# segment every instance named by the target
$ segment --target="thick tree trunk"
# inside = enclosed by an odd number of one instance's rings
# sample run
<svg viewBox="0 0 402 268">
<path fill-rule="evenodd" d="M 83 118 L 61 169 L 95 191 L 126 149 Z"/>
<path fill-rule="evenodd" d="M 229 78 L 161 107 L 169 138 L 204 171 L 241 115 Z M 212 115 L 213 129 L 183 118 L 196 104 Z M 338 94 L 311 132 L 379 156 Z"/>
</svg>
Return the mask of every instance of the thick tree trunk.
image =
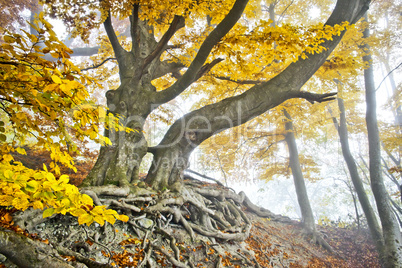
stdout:
<svg viewBox="0 0 402 268">
<path fill-rule="evenodd" d="M 383 247 L 384 249 L 384 243 L 380 226 L 378 222 L 374 211 L 371 205 L 364 188 L 362 181 L 358 172 L 357 166 L 354 158 L 350 151 L 348 139 L 348 133 L 346 121 L 345 107 L 344 106 L 343 99 L 338 98 L 338 104 L 340 112 L 340 120 L 339 125 L 336 118 L 334 116 L 333 119 L 334 123 L 339 135 L 342 151 L 343 156 L 347 165 L 352 181 L 353 185 L 358 196 L 359 201 L 363 210 L 372 236 L 380 256 L 384 254 Z"/>
<path fill-rule="evenodd" d="M 110 184 L 121 186 L 126 186 L 134 179 L 138 178 L 139 167 L 142 159 L 146 153 L 148 148 L 148 144 L 142 132 L 145 119 L 151 111 L 151 99 L 149 91 L 154 89 L 150 86 L 146 87 L 131 83 L 128 85 L 122 85 L 116 90 L 107 92 L 106 95 L 110 112 L 117 115 L 123 116 L 121 123 L 126 127 L 133 129 L 133 132 L 117 131 L 110 125 L 105 134 L 112 142 L 112 146 L 102 146 L 97 161 L 87 178 L 83 181 L 83 186 L 90 186 Z"/>
<path fill-rule="evenodd" d="M 309 232 L 314 233 L 316 229 L 315 228 L 315 224 L 313 212 L 310 204 L 304 179 L 300 164 L 298 151 L 293 126 L 292 119 L 289 113 L 284 109 L 283 111 L 285 116 L 287 119 L 285 126 L 286 132 L 285 137 L 285 141 L 288 147 L 289 153 L 289 162 L 291 169 L 295 186 L 298 202 L 301 210 L 302 216 L 302 221 L 304 226 Z"/>
<path fill-rule="evenodd" d="M 369 144 L 369 157 L 370 161 L 369 166 L 372 192 L 373 191 L 382 225 L 385 246 L 383 259 L 382 260 L 384 267 L 402 267 L 402 247 L 401 234 L 395 216 L 392 211 L 389 200 L 382 176 L 381 155 L 381 149 L 379 133 L 377 121 L 376 108 L 376 93 L 374 83 L 374 78 L 372 64 L 372 60 L 369 46 L 365 44 L 364 48 L 368 54 L 362 58 L 368 64 L 369 68 L 365 69 L 364 73 L 366 93 L 366 120 Z M 369 38 L 369 29 L 367 28 L 364 32 L 364 37 Z"/>
</svg>

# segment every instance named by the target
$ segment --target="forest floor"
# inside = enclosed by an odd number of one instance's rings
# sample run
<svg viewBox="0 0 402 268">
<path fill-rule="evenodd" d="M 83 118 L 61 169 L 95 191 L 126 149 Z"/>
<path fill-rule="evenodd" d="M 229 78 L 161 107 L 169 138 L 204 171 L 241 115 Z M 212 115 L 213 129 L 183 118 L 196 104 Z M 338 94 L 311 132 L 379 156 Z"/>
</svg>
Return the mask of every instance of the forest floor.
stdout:
<svg viewBox="0 0 402 268">
<path fill-rule="evenodd" d="M 246 212 L 254 224 L 249 237 L 245 242 L 245 246 L 250 252 L 254 252 L 253 262 L 259 262 L 253 267 L 303 267 L 369 267 L 374 268 L 379 266 L 377 253 L 367 230 L 363 229 L 318 226 L 318 230 L 334 249 L 337 254 L 333 255 L 324 249 L 312 243 L 304 234 L 303 229 L 297 221 L 291 221 L 281 222 L 259 217 Z M 103 251 L 103 263 L 107 262 L 113 267 L 137 267 L 146 253 L 141 247 L 142 241 L 117 224 L 109 227 L 114 231 L 113 243 L 108 243 Z M 178 241 L 181 256 L 195 256 L 192 267 L 244 267 L 236 257 L 227 252 L 216 254 L 213 245 L 200 241 L 193 243 L 188 243 L 184 241 Z M 41 225 L 35 229 L 38 233 L 30 233 L 14 225 L 10 211 L 1 207 L 0 212 L 0 226 L 51 245 L 61 241 L 51 241 L 58 236 L 53 237 L 54 229 L 62 233 L 63 228 L 54 220 Z M 87 251 L 94 242 L 84 236 L 76 241 L 77 246 L 74 250 L 86 255 Z M 173 267 L 161 252 L 161 257 L 157 262 L 156 267 Z M 64 256 L 65 260 L 74 262 L 74 257 Z M 15 267 L 2 264 L 0 259 L 0 267 Z M 45 231 L 44 225 L 48 227 L 53 233 Z M 64 225 L 69 226 L 74 218 Z M 219 259 L 220 266 L 215 266 Z M 225 242 L 235 244 L 239 242 Z"/>
<path fill-rule="evenodd" d="M 132 219 L 136 224 L 128 225 L 118 221 L 114 225 L 106 224 L 102 227 L 94 223 L 89 227 L 78 224 L 77 219 L 71 216 L 56 215 L 30 227 L 18 226 L 14 223 L 18 217 L 18 212 L 0 207 L 0 229 L 7 229 L 32 239 L 50 245 L 49 249 L 60 246 L 66 249 L 68 254 L 57 256 L 75 267 L 200 267 L 210 268 L 231 267 L 237 268 L 254 267 L 349 267 L 353 268 L 366 267 L 374 268 L 380 267 L 376 251 L 367 229 L 352 227 L 341 228 L 337 225 L 317 226 L 317 229 L 334 250 L 335 254 L 331 253 L 314 243 L 306 234 L 300 223 L 283 216 L 272 214 L 273 218 L 263 218 L 256 215 L 245 207 L 240 207 L 252 224 L 249 237 L 243 242 L 225 241 L 221 239 L 211 240 L 195 232 L 195 240 L 190 240 L 187 231 L 180 224 L 170 223 L 157 231 L 149 225 L 152 220 L 144 217 L 139 217 Z M 49 161 L 49 156 L 43 153 L 17 160 L 34 169 Z M 78 185 L 86 175 L 87 171 L 91 169 L 92 162 L 77 163 L 78 172 L 70 178 L 71 183 Z M 85 260 L 92 260 L 106 265 L 86 265 L 76 262 L 81 257 Z M 11 268 L 18 267 L 6 261 L 4 256 L 0 255 L 0 268 L 5 267 Z M 205 186 L 216 187 L 208 183 L 201 183 Z M 170 244 L 175 240 L 175 246 Z"/>
</svg>

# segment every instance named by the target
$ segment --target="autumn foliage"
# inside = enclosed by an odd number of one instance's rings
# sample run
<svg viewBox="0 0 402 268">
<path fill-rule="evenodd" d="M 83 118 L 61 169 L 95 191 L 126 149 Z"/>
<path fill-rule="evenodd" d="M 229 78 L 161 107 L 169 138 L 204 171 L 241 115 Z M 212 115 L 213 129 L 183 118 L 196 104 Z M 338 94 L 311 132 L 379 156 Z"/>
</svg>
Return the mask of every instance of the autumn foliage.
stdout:
<svg viewBox="0 0 402 268">
<path fill-rule="evenodd" d="M 80 69 L 70 61 L 71 50 L 58 40 L 50 24 L 40 14 L 35 23 L 30 25 L 39 33 L 35 36 L 23 30 L 23 34 L 12 33 L 6 30 L 0 50 L 1 81 L 0 93 L 1 97 L 0 146 L 1 155 L 0 170 L 0 206 L 13 207 L 19 210 L 25 210 L 30 207 L 44 210 L 44 218 L 59 213 L 64 214 L 69 213 L 78 217 L 79 223 L 89 225 L 94 222 L 103 225 L 105 221 L 114 223 L 116 219 L 127 220 L 127 216 L 118 215 L 117 212 L 93 205 L 92 199 L 84 194 L 80 194 L 77 187 L 70 184 L 68 175 L 62 175 L 60 166 L 76 172 L 73 156 L 80 153 L 75 142 L 90 139 L 99 143 L 110 143 L 109 139 L 99 134 L 99 127 L 111 127 L 119 130 L 123 129 L 116 117 L 109 117 L 105 108 L 94 105 L 89 96 L 88 85 L 95 83 L 94 79 L 81 73 Z M 23 146 L 34 142 L 36 148 L 42 148 L 49 152 L 51 160 L 48 165 L 42 164 L 43 170 L 30 169 L 14 158 L 15 154 L 23 155 L 27 153 Z M 39 27 L 39 22 L 43 27 Z"/>
</svg>

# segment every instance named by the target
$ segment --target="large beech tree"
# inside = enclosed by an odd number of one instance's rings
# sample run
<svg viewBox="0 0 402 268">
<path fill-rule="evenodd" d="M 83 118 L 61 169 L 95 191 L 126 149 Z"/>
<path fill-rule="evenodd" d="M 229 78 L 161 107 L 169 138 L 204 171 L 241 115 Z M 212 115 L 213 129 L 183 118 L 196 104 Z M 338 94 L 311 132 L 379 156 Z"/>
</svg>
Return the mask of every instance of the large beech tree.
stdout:
<svg viewBox="0 0 402 268">
<path fill-rule="evenodd" d="M 130 133 L 111 132 L 106 134 L 114 145 L 101 148 L 99 158 L 90 174 L 84 182 L 84 186 L 113 184 L 121 186 L 126 186 L 138 177 L 138 168 L 144 155 L 150 151 L 154 156 L 146 181 L 154 187 L 161 188 L 168 186 L 180 180 L 191 153 L 202 142 L 220 131 L 242 124 L 291 98 L 304 98 L 311 102 L 331 99 L 331 94 L 316 94 L 300 90 L 303 85 L 325 61 L 342 37 L 341 29 L 330 32 L 327 40 L 319 45 L 321 53 L 312 54 L 304 52 L 300 53 L 300 59 L 292 63 L 272 79 L 256 84 L 241 94 L 201 108 L 185 115 L 172 125 L 159 145 L 149 148 L 142 132 L 145 120 L 150 113 L 160 105 L 175 98 L 192 85 L 199 86 L 196 81 L 213 68 L 218 68 L 221 61 L 229 60 L 220 57 L 216 50 L 222 43 L 222 39 L 238 24 L 242 24 L 242 17 L 248 1 L 235 1 L 226 14 L 218 14 L 224 18 L 219 23 L 211 25 L 212 31 L 206 31 L 207 35 L 197 50 L 195 56 L 188 55 L 192 60 L 188 62 L 182 62 L 169 58 L 164 53 L 176 46 L 174 36 L 181 28 L 185 27 L 186 21 L 192 19 L 188 11 L 184 11 L 179 15 L 175 15 L 171 9 L 166 11 L 170 24 L 160 38 L 156 38 L 152 19 L 143 20 L 146 4 L 134 3 L 131 10 L 125 10 L 126 14 L 130 14 L 130 32 L 132 40 L 131 50 L 128 51 L 122 47 L 112 25 L 111 14 L 116 12 L 113 8 L 113 3 L 104 4 L 102 12 L 106 18 L 103 23 L 119 66 L 120 86 L 115 90 L 107 91 L 106 96 L 110 112 L 126 117 L 126 126 L 139 131 Z M 326 25 L 335 27 L 345 22 L 355 23 L 368 8 L 368 1 L 338 1 Z M 176 78 L 172 84 L 160 91 L 152 84 L 153 80 L 169 74 Z M 317 38 L 314 43 L 308 43 L 305 49 L 314 53 L 318 42 Z M 248 32 L 251 36 L 253 31 Z"/>
</svg>

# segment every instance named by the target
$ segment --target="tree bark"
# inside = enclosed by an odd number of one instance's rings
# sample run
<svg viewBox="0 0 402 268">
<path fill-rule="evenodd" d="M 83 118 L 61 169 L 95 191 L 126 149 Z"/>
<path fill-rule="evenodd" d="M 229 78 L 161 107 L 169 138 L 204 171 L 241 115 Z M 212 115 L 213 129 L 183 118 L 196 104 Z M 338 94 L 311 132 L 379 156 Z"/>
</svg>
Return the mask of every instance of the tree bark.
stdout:
<svg viewBox="0 0 402 268">
<path fill-rule="evenodd" d="M 368 64 L 368 68 L 364 70 L 365 85 L 366 93 L 366 121 L 368 134 L 369 148 L 369 166 L 371 185 L 372 190 L 376 201 L 377 207 L 381 221 L 383 231 L 384 243 L 384 255 L 381 261 L 384 267 L 402 267 L 402 247 L 401 234 L 396 220 L 391 208 L 388 196 L 388 193 L 385 187 L 382 175 L 381 156 L 381 149 L 379 133 L 377 121 L 376 108 L 376 95 L 370 47 L 366 44 L 364 48 L 367 55 L 362 58 Z M 369 30 L 367 27 L 364 32 L 364 38 L 369 38 Z"/>
<path fill-rule="evenodd" d="M 338 133 L 340 140 L 342 152 L 344 158 L 347 165 L 352 182 L 358 197 L 360 203 L 363 210 L 373 239 L 380 256 L 384 254 L 383 247 L 384 249 L 384 243 L 380 226 L 378 222 L 374 211 L 371 205 L 364 188 L 362 181 L 358 172 L 357 166 L 354 158 L 350 151 L 348 139 L 348 133 L 346 121 L 345 107 L 344 106 L 343 99 L 338 98 L 338 104 L 340 112 L 340 121 L 338 125 L 337 119 L 333 116 L 333 121 Z"/>
<path fill-rule="evenodd" d="M 289 113 L 285 109 L 283 110 L 285 117 L 288 119 L 285 123 L 286 134 L 285 135 L 285 141 L 288 147 L 289 153 L 289 164 L 291 168 L 298 201 L 301 211 L 302 217 L 302 221 L 304 226 L 309 232 L 314 233 L 316 229 L 315 228 L 315 224 L 313 212 L 310 204 L 304 179 L 300 164 L 298 151 L 293 126 L 292 119 Z"/>
</svg>

